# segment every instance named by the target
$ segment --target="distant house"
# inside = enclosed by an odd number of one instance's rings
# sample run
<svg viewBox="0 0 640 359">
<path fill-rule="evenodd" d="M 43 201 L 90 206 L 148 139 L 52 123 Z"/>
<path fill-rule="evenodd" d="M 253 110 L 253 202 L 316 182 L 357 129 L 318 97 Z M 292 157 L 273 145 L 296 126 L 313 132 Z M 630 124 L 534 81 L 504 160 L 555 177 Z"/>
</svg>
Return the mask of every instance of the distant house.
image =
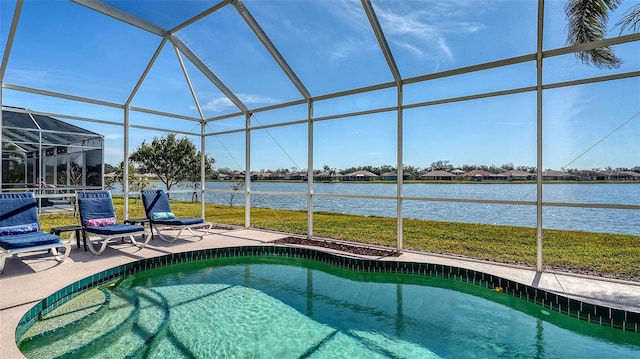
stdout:
<svg viewBox="0 0 640 359">
<path fill-rule="evenodd" d="M 596 174 L 597 180 L 614 181 L 628 181 L 639 180 L 640 174 L 635 172 L 629 171 L 608 170 L 599 172 Z"/>
<path fill-rule="evenodd" d="M 424 173 L 419 176 L 419 179 L 424 180 L 454 180 L 458 177 L 454 174 L 446 171 L 438 170 L 434 170 L 436 171 L 431 171 Z"/>
<path fill-rule="evenodd" d="M 462 174 L 461 177 L 467 180 L 473 181 L 494 180 L 506 180 L 507 176 L 500 174 L 494 174 L 484 170 L 472 170 Z"/>
<path fill-rule="evenodd" d="M 460 169 L 455 169 L 449 172 L 453 174 L 455 174 L 453 175 L 459 176 L 465 173 L 466 172 Z"/>
<path fill-rule="evenodd" d="M 631 171 L 618 171 L 619 173 L 619 179 L 621 180 L 636 181 L 640 181 L 640 173 Z"/>
<path fill-rule="evenodd" d="M 342 180 L 343 176 L 343 175 L 336 172 L 330 171 L 323 171 L 319 173 L 314 175 L 314 180 L 321 181 L 331 181 Z"/>
<path fill-rule="evenodd" d="M 598 172 L 591 170 L 579 170 L 574 172 L 573 173 L 573 174 L 577 180 L 588 181 L 594 181 L 598 180 L 599 175 L 604 181 L 604 175 L 598 173 Z"/>
<path fill-rule="evenodd" d="M 250 176 L 251 180 L 252 181 L 261 180 L 270 179 L 271 173 L 272 172 L 252 172 Z"/>
<path fill-rule="evenodd" d="M 351 173 L 350 173 L 343 176 L 343 181 L 370 181 L 378 179 L 379 176 L 371 172 L 367 171 L 356 171 Z"/>
<path fill-rule="evenodd" d="M 538 175 L 518 170 L 511 170 L 503 172 L 500 174 L 507 177 L 507 180 L 513 181 L 526 180 L 534 180 L 538 177 L 536 176 Z"/>
<path fill-rule="evenodd" d="M 152 173 L 139 173 L 141 174 L 136 173 L 135 175 L 134 173 L 134 177 L 140 180 L 159 180 L 159 178 L 156 174 Z"/>
<path fill-rule="evenodd" d="M 288 180 L 303 181 L 307 181 L 308 177 L 308 176 L 306 172 L 295 172 L 290 174 L 284 177 Z"/>
<path fill-rule="evenodd" d="M 397 172 L 387 172 L 380 175 L 381 179 L 386 181 L 387 180 L 397 180 L 398 176 L 397 177 Z"/>
<path fill-rule="evenodd" d="M 243 172 L 236 171 L 229 174 L 229 178 L 232 180 L 244 180 L 245 178 L 245 173 Z"/>
<path fill-rule="evenodd" d="M 398 178 L 397 172 L 393 171 L 391 172 L 387 172 L 380 175 L 381 179 L 384 180 L 396 181 Z M 403 174 L 403 180 L 414 180 L 415 176 L 412 174 L 405 172 Z"/>
<path fill-rule="evenodd" d="M 554 170 L 545 170 L 547 171 L 543 171 L 542 175 L 544 181 L 565 180 L 575 180 L 576 176 L 570 173 Z"/>
</svg>

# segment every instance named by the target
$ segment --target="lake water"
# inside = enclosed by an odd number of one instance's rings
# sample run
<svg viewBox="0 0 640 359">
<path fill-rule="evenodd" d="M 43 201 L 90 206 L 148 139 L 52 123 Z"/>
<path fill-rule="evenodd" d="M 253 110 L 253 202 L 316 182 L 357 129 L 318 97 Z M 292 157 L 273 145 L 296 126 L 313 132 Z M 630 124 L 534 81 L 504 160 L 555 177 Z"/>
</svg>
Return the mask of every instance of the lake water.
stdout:
<svg viewBox="0 0 640 359">
<path fill-rule="evenodd" d="M 536 202 L 536 185 L 532 183 L 520 184 L 440 184 L 412 183 L 403 185 L 403 217 L 416 219 L 536 227 L 536 206 L 530 205 L 485 204 L 410 200 L 405 197 L 421 197 L 455 199 L 469 199 L 523 201 Z M 321 211 L 396 218 L 398 212 L 395 198 L 398 185 L 391 183 L 314 183 L 313 207 L 315 212 Z M 560 207 L 544 206 L 543 211 L 543 228 L 550 229 L 581 230 L 593 232 L 622 233 L 640 235 L 640 211 L 636 210 Z M 602 183 L 582 184 L 544 184 L 543 189 L 543 202 L 640 205 L 640 184 L 628 183 Z M 251 206 L 276 209 L 307 210 L 307 183 L 291 182 L 251 182 Z M 231 193 L 207 193 L 205 198 L 208 203 L 231 204 Z M 206 189 L 228 191 L 232 189 L 232 182 L 207 182 Z M 344 195 L 393 196 L 392 200 L 331 197 L 325 195 Z M 244 205 L 244 186 L 233 197 L 233 205 Z M 172 199 L 191 200 L 191 194 L 174 193 Z M 256 192 L 281 192 L 295 193 L 300 195 L 262 194 Z M 171 189 L 184 189 L 184 186 L 175 186 Z M 158 186 L 164 186 L 159 182 L 154 182 Z"/>
</svg>

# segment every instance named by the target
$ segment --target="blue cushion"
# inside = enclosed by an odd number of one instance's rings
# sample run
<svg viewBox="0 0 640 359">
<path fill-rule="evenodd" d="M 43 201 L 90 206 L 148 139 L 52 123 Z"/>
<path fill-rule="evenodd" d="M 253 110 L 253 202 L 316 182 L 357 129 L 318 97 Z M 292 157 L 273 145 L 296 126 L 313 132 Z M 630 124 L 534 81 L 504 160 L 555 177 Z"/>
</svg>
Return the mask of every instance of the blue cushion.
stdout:
<svg viewBox="0 0 640 359">
<path fill-rule="evenodd" d="M 144 231 L 144 227 L 140 225 L 118 224 L 102 226 L 91 227 L 87 227 L 84 229 L 88 232 L 103 235 L 113 235 L 122 234 L 126 235 L 127 233 L 138 232 Z"/>
<path fill-rule="evenodd" d="M 145 212 L 148 218 L 152 220 L 153 213 L 164 212 L 171 212 L 171 209 L 169 201 L 168 196 L 164 190 L 141 190 L 141 195 Z"/>
<path fill-rule="evenodd" d="M 0 197 L 0 226 L 5 227 L 34 223 L 38 223 L 37 210 L 37 202 L 35 198 L 24 198 L 16 197 L 12 198 Z"/>
<path fill-rule="evenodd" d="M 0 236 L 13 235 L 25 234 L 26 233 L 35 232 L 39 230 L 39 226 L 38 223 L 26 223 L 28 224 L 23 224 L 11 226 L 0 227 Z"/>
<path fill-rule="evenodd" d="M 60 241 L 59 236 L 40 231 L 34 232 L 18 235 L 0 236 L 0 247 L 7 249 L 13 249 L 37 246 L 51 244 L 59 243 Z"/>
<path fill-rule="evenodd" d="M 115 213 L 113 208 L 113 204 L 111 198 L 79 198 L 78 200 L 80 213 L 83 223 L 87 221 L 87 220 L 104 218 L 115 217 Z"/>
<path fill-rule="evenodd" d="M 174 218 L 176 219 L 158 220 L 152 220 L 152 222 L 156 224 L 169 225 L 192 225 L 197 224 L 204 223 L 204 220 L 201 218 Z"/>
</svg>

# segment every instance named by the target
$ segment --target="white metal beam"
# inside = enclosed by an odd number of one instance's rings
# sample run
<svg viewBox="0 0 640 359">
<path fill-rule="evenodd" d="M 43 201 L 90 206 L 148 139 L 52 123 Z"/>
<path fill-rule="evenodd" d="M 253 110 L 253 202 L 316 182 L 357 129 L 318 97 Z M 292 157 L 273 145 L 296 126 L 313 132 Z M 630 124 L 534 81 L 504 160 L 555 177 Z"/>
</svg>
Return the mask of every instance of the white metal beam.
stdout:
<svg viewBox="0 0 640 359">
<path fill-rule="evenodd" d="M 227 0 L 223 0 L 217 4 L 188 20 L 169 30 L 170 33 L 175 33 L 202 19 L 215 12 L 227 5 Z"/>
<path fill-rule="evenodd" d="M 124 105 L 111 102 L 98 100 L 93 99 L 79 96 L 65 94 L 46 90 L 32 88 L 24 86 L 3 83 L 2 88 L 18 91 L 41 95 L 46 96 L 87 103 L 103 106 L 122 109 Z"/>
<path fill-rule="evenodd" d="M 129 195 L 129 134 L 130 128 L 129 123 L 130 109 L 127 107 L 125 107 L 123 113 L 123 120 L 124 124 L 123 129 L 123 137 L 124 135 L 123 143 L 124 147 L 123 149 L 124 153 L 123 164 L 123 183 L 124 205 L 124 219 L 128 219 L 129 209 L 128 201 Z"/>
<path fill-rule="evenodd" d="M 135 16 L 97 0 L 71 0 L 74 2 L 101 13 L 154 34 L 163 37 L 167 36 L 168 31 L 157 25 Z"/>
<path fill-rule="evenodd" d="M 251 118 L 251 114 L 247 113 L 245 116 L 245 227 L 249 228 L 251 224 L 251 207 L 250 209 L 251 203 L 251 154 L 250 150 L 251 146 L 251 132 L 250 128 Z"/>
<path fill-rule="evenodd" d="M 311 95 L 299 78 L 291 68 L 272 42 L 248 10 L 240 0 L 230 0 L 229 2 L 231 3 L 249 27 L 263 44 L 263 45 L 285 73 L 303 97 L 307 100 L 311 98 Z"/>
<path fill-rule="evenodd" d="M 169 39 L 192 63 L 197 68 L 237 107 L 244 113 L 248 113 L 248 109 L 244 103 L 221 81 L 199 58 L 179 39 L 174 35 L 169 35 Z"/>
<path fill-rule="evenodd" d="M 168 39 L 163 38 L 158 47 L 152 56 L 151 60 L 148 63 L 146 67 L 133 89 L 130 95 L 125 103 L 125 106 L 130 106 L 130 105 L 142 84 L 144 80 L 150 71 L 165 45 Z"/>
<path fill-rule="evenodd" d="M 23 0 L 18 0 L 15 7 L 12 21 L 7 40 L 2 61 L 0 65 L 0 83 L 4 82 L 4 76 L 8 62 L 10 56 L 13 43 L 15 36 L 16 29 L 19 21 L 22 7 L 23 3 Z"/>
<path fill-rule="evenodd" d="M 179 50 L 174 45 L 174 50 L 175 52 L 192 97 L 201 119 L 200 124 L 200 172 L 200 191 L 201 213 L 201 217 L 205 219 L 205 201 L 204 197 L 205 193 L 205 182 L 206 178 L 205 169 L 205 132 L 206 122 L 196 94 Z"/>
<path fill-rule="evenodd" d="M 368 18 L 373 31 L 378 41 L 380 47 L 386 60 L 393 77 L 397 85 L 400 85 L 402 78 L 392 53 L 387 42 L 382 29 L 379 22 L 372 4 L 371 4 L 370 0 L 361 0 L 362 5 L 366 14 Z"/>
<path fill-rule="evenodd" d="M 396 248 L 401 251 L 403 247 L 403 182 L 404 178 L 403 151 L 403 88 L 401 75 L 385 37 L 382 29 L 370 0 L 361 0 L 362 5 L 367 16 L 372 29 L 378 41 L 381 50 L 396 84 L 397 92 L 397 112 L 396 135 L 396 171 L 397 175 L 396 196 Z"/>
<path fill-rule="evenodd" d="M 313 114 L 314 106 L 313 100 L 310 99 L 308 103 L 307 134 L 307 186 L 307 237 L 312 239 L 314 230 L 313 221 L 313 199 L 314 192 L 313 188 L 314 182 L 313 176 L 314 154 L 314 127 Z"/>
<path fill-rule="evenodd" d="M 537 189 L 536 204 L 536 216 L 537 220 L 536 227 L 536 270 L 541 273 L 543 269 L 543 206 L 542 202 L 543 198 L 543 174 L 542 169 L 543 163 L 542 159 L 543 151 L 543 115 L 542 111 L 543 103 L 543 38 L 544 12 L 544 0 L 538 0 L 537 28 L 537 50 L 536 54 L 537 112 L 537 172 L 536 185 Z"/>
</svg>

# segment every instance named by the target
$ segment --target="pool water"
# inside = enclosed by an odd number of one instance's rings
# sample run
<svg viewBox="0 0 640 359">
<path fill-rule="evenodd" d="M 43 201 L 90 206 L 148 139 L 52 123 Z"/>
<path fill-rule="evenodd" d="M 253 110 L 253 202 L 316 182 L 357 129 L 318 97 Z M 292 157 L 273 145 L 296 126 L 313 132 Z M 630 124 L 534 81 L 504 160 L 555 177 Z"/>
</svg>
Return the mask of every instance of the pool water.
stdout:
<svg viewBox="0 0 640 359">
<path fill-rule="evenodd" d="M 640 357 L 640 335 L 583 322 L 499 292 L 471 284 L 444 279 L 413 275 L 356 272 L 309 260 L 267 256 L 218 259 L 170 266 L 138 273 L 85 292 L 49 313 L 30 328 L 20 340 L 19 347 L 27 358 L 388 358 L 577 358 L 581 357 L 616 358 Z"/>
</svg>

